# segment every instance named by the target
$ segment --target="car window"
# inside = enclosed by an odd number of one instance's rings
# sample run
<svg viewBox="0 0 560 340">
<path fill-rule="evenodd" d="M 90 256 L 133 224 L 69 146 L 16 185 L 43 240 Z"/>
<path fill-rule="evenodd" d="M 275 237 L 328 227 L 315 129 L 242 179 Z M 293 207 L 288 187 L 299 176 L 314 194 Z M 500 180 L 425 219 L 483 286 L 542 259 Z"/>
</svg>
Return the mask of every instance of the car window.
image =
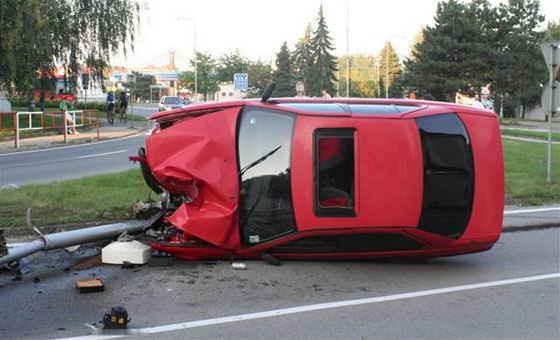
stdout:
<svg viewBox="0 0 560 340">
<path fill-rule="evenodd" d="M 182 103 L 179 97 L 166 97 L 164 100 L 164 104 L 180 104 Z"/>
<path fill-rule="evenodd" d="M 238 137 L 238 144 L 241 185 L 240 225 L 243 243 L 247 246 L 255 245 L 288 234 L 296 229 L 292 202 L 290 169 L 291 165 L 291 149 L 293 129 L 296 117 L 278 111 L 249 108 L 242 112 Z"/>
<path fill-rule="evenodd" d="M 320 129 L 315 131 L 314 136 L 314 141 L 315 155 L 314 159 L 315 175 L 315 215 L 320 216 L 334 217 L 337 216 L 355 216 L 354 203 L 354 130 L 342 128 L 343 129 Z"/>
</svg>

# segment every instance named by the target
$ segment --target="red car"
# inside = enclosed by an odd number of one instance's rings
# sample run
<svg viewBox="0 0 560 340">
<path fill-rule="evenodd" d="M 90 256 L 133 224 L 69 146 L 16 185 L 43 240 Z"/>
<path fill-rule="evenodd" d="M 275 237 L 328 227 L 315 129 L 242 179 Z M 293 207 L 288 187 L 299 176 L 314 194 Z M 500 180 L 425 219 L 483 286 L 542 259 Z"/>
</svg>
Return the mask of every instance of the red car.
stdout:
<svg viewBox="0 0 560 340">
<path fill-rule="evenodd" d="M 415 100 L 282 98 L 272 99 L 265 95 L 262 100 L 246 100 L 193 105 L 183 108 L 154 114 L 151 118 L 158 123 L 136 160 L 140 161 L 145 179 L 153 190 L 161 194 L 165 214 L 150 233 L 154 238 L 152 248 L 189 260 L 212 259 L 258 259 L 264 255 L 280 259 L 333 259 L 387 257 L 424 258 L 472 253 L 490 249 L 500 236 L 504 203 L 504 174 L 502 148 L 498 119 L 492 112 L 448 103 Z"/>
</svg>

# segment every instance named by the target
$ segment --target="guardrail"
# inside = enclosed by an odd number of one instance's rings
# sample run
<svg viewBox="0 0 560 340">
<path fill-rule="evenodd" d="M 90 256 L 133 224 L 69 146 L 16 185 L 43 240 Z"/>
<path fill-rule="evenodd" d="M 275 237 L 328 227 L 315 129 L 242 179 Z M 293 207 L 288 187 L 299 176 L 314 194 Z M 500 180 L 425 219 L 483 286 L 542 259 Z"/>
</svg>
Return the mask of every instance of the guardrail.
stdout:
<svg viewBox="0 0 560 340">
<path fill-rule="evenodd" d="M 68 129 L 75 131 L 76 127 L 92 126 L 96 126 L 97 139 L 100 139 L 99 130 L 99 112 L 96 110 L 76 110 L 78 111 L 40 112 L 0 112 L 0 131 L 13 131 L 14 135 L 15 148 L 19 149 L 19 142 L 21 138 L 21 131 L 43 130 L 54 129 L 61 129 L 64 142 L 68 143 Z M 12 116 L 12 127 L 6 128 L 2 126 L 3 116 Z M 57 119 L 58 115 L 61 117 Z"/>
</svg>

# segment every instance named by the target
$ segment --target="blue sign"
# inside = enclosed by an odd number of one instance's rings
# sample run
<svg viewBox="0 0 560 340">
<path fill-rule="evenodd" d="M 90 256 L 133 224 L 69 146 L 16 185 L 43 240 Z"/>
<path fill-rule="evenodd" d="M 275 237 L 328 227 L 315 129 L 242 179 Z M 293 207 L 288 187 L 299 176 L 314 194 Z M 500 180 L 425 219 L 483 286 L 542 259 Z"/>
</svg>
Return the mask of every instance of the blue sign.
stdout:
<svg viewBox="0 0 560 340">
<path fill-rule="evenodd" d="M 234 76 L 234 88 L 236 89 L 243 90 L 247 90 L 248 88 L 248 74 L 246 73 L 235 73 Z"/>
</svg>

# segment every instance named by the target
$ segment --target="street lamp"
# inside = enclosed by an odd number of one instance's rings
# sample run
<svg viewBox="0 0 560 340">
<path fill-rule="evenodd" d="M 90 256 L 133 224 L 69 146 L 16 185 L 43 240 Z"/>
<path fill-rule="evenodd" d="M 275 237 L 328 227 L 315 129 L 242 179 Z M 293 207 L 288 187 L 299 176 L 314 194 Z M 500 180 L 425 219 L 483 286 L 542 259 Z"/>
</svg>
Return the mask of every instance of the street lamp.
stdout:
<svg viewBox="0 0 560 340">
<path fill-rule="evenodd" d="M 198 96 L 198 90 L 197 69 L 197 45 L 196 41 L 197 41 L 196 27 L 196 23 L 193 19 L 185 17 L 178 17 L 177 20 L 186 20 L 192 22 L 194 30 L 194 57 L 195 55 L 194 64 L 194 73 L 195 87 L 195 91 L 194 102 L 197 102 Z"/>
</svg>

